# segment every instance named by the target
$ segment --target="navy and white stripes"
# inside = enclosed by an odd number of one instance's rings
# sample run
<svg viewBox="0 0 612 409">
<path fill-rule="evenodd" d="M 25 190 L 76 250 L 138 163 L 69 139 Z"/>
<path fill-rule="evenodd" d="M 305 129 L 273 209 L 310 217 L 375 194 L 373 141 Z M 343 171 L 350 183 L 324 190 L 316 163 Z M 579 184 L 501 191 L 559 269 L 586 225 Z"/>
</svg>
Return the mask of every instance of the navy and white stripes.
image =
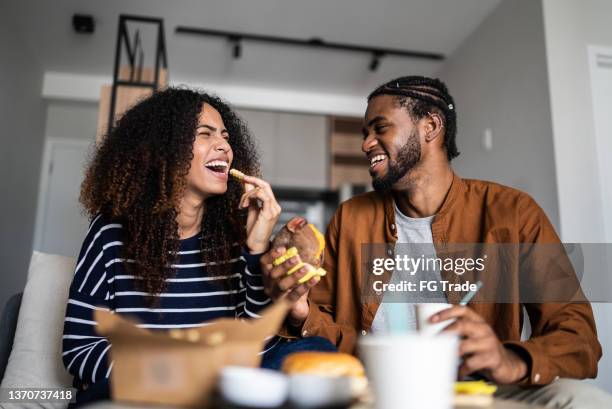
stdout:
<svg viewBox="0 0 612 409">
<path fill-rule="evenodd" d="M 112 365 L 108 359 L 111 346 L 107 339 L 96 334 L 93 313 L 94 309 L 103 309 L 133 317 L 140 322 L 142 327 L 154 330 L 166 330 L 172 328 L 185 328 L 201 326 L 214 319 L 224 317 L 247 318 L 259 318 L 259 311 L 270 304 L 270 300 L 264 292 L 258 257 L 248 254 L 235 245 L 232 259 L 217 261 L 217 263 L 231 263 L 231 274 L 212 276 L 206 273 L 207 264 L 202 262 L 199 235 L 181 241 L 178 262 L 173 265 L 177 275 L 166 280 L 168 288 L 159 296 L 159 303 L 151 308 L 145 304 L 145 294 L 135 285 L 138 278 L 126 272 L 125 264 L 133 261 L 122 258 L 123 237 L 121 224 L 108 222 L 103 216 L 98 216 L 91 223 L 80 252 L 73 280 L 70 289 L 64 325 L 62 361 L 70 373 L 75 376 L 75 385 L 78 389 L 85 383 L 92 383 L 110 376 Z M 269 343 L 269 349 L 277 343 L 276 339 Z"/>
</svg>

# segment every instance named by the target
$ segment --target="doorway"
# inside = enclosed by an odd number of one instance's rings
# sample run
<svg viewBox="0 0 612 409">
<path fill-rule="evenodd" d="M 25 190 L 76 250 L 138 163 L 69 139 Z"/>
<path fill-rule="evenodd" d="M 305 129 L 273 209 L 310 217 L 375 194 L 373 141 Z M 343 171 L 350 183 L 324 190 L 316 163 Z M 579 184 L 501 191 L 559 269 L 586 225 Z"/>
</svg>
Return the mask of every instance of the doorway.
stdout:
<svg viewBox="0 0 612 409">
<path fill-rule="evenodd" d="M 48 138 L 45 144 L 41 175 L 35 232 L 34 249 L 43 252 L 73 257 L 77 257 L 89 223 L 79 203 L 80 186 L 84 177 L 86 161 L 91 142 L 57 138 Z"/>
</svg>

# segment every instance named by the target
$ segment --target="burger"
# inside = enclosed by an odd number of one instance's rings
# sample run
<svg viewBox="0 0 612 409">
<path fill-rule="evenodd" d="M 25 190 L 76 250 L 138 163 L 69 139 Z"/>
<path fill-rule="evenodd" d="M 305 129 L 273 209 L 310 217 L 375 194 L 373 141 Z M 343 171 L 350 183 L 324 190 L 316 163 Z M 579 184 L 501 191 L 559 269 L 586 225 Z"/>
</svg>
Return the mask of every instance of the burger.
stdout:
<svg viewBox="0 0 612 409">
<path fill-rule="evenodd" d="M 362 397 L 366 393 L 368 383 L 362 363 L 355 357 L 349 354 L 332 352 L 298 352 L 288 355 L 285 359 L 282 366 L 282 371 L 289 375 L 313 375 L 327 377 L 346 377 L 350 379 L 351 396 L 356 397 Z"/>
</svg>

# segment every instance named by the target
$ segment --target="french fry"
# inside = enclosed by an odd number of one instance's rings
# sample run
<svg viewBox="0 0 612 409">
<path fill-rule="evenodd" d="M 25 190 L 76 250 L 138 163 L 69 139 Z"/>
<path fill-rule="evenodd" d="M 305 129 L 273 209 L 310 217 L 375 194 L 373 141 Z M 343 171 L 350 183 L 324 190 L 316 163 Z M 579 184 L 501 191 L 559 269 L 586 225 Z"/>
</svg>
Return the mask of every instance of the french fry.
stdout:
<svg viewBox="0 0 612 409">
<path fill-rule="evenodd" d="M 315 276 L 322 277 L 326 275 L 326 271 L 322 268 L 318 268 L 310 271 L 303 277 L 297 283 L 301 284 L 305 283 Z"/>
<path fill-rule="evenodd" d="M 243 181 L 245 176 L 246 175 L 242 172 L 236 169 L 230 169 L 229 172 L 229 174 L 240 181 Z"/>
<path fill-rule="evenodd" d="M 326 275 L 326 271 L 321 268 L 315 268 L 309 264 L 301 262 L 286 273 L 287 277 L 291 275 L 300 269 L 304 266 L 308 266 L 312 269 L 308 273 L 298 280 L 298 284 L 302 284 L 308 281 L 312 278 L 316 276 L 322 277 Z"/>
<path fill-rule="evenodd" d="M 283 263 L 292 257 L 298 254 L 297 247 L 290 247 L 286 253 L 279 257 L 274 260 L 272 264 L 275 266 L 277 266 Z M 314 268 L 298 281 L 299 284 L 302 284 L 314 277 L 317 276 L 321 277 L 326 275 L 326 271 L 321 268 Z M 303 262 L 299 262 L 296 266 L 292 267 L 288 272 L 287 270 L 286 277 L 291 275 L 300 269 L 305 265 L 310 265 Z"/>
<path fill-rule="evenodd" d="M 286 253 L 281 256 L 277 258 L 273 261 L 273 266 L 277 266 L 283 263 L 292 257 L 293 257 L 298 254 L 297 248 L 295 247 L 290 247 L 286 252 Z"/>
</svg>

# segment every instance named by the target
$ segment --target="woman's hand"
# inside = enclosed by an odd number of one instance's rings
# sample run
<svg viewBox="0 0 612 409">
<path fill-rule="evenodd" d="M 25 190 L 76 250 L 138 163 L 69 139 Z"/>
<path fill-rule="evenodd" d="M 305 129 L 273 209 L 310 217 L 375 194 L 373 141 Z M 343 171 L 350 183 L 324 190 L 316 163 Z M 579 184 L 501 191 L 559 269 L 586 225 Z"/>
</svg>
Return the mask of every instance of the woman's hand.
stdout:
<svg viewBox="0 0 612 409">
<path fill-rule="evenodd" d="M 241 198 L 239 207 L 244 208 L 248 207 L 247 226 L 246 225 L 247 234 L 246 245 L 249 251 L 253 254 L 257 254 L 262 253 L 268 250 L 271 234 L 280 216 L 281 208 L 276 200 L 269 183 L 256 177 L 245 175 L 243 180 L 245 191 Z"/>
</svg>

